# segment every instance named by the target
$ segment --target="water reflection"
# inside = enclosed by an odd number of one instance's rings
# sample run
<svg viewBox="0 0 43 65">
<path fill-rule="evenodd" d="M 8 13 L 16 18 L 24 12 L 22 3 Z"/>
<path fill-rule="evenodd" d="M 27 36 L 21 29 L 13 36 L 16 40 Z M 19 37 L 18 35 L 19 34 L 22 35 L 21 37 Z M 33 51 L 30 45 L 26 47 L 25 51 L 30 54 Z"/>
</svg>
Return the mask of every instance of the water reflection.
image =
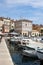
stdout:
<svg viewBox="0 0 43 65">
<path fill-rule="evenodd" d="M 13 53 L 12 55 L 13 63 L 14 61 L 16 65 L 40 65 L 40 62 L 33 58 L 31 58 L 24 56 L 19 53 L 15 52 L 17 53 Z"/>
<path fill-rule="evenodd" d="M 11 43 L 12 44 L 7 45 L 9 46 L 9 48 L 13 62 L 15 63 L 13 64 L 20 65 L 40 65 L 40 61 L 36 61 L 38 60 L 36 58 L 32 58 L 25 56 L 21 55 L 20 51 L 18 51 L 18 46 Z"/>
</svg>

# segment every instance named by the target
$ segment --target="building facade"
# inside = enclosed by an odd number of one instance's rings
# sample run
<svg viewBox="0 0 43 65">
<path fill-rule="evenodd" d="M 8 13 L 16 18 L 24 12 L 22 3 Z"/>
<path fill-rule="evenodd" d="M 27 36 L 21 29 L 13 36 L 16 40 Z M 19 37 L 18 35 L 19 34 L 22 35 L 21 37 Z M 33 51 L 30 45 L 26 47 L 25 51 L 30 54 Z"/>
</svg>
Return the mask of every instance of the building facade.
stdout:
<svg viewBox="0 0 43 65">
<path fill-rule="evenodd" d="M 31 36 L 36 36 L 34 37 L 41 35 L 40 32 L 36 30 L 32 30 Z"/>
<path fill-rule="evenodd" d="M 4 22 L 2 17 L 0 17 L 0 31 L 2 31 L 2 26 Z"/>
<path fill-rule="evenodd" d="M 15 31 L 15 21 L 13 20 L 11 20 L 10 27 L 10 29 L 14 29 Z"/>
<path fill-rule="evenodd" d="M 2 30 L 2 32 L 9 32 L 9 30 L 14 29 L 15 29 L 14 20 L 12 20 L 9 18 L 0 17 L 0 30 Z"/>
<path fill-rule="evenodd" d="M 43 36 L 43 25 L 33 24 L 32 33 L 31 35 L 34 36 Z"/>
<path fill-rule="evenodd" d="M 41 26 L 40 31 L 41 36 L 43 36 L 43 26 L 42 28 Z"/>
<path fill-rule="evenodd" d="M 3 19 L 4 23 L 2 27 L 2 31 L 5 32 L 9 32 L 10 28 L 10 20 L 6 19 Z"/>
<path fill-rule="evenodd" d="M 19 33 L 25 36 L 30 36 L 32 31 L 32 21 L 28 20 L 18 20 L 16 21 L 15 22 L 15 30 Z"/>
</svg>

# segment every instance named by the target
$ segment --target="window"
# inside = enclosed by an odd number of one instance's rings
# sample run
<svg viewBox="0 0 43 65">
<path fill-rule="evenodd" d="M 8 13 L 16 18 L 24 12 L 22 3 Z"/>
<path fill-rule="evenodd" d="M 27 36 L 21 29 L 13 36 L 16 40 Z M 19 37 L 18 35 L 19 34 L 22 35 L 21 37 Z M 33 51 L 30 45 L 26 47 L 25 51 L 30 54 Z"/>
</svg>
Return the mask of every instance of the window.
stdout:
<svg viewBox="0 0 43 65">
<path fill-rule="evenodd" d="M 43 30 L 41 30 L 41 33 L 43 33 Z"/>
<path fill-rule="evenodd" d="M 24 25 L 27 26 L 27 24 Z"/>
<path fill-rule="evenodd" d="M 24 33 L 23 34 L 24 36 Z"/>
</svg>

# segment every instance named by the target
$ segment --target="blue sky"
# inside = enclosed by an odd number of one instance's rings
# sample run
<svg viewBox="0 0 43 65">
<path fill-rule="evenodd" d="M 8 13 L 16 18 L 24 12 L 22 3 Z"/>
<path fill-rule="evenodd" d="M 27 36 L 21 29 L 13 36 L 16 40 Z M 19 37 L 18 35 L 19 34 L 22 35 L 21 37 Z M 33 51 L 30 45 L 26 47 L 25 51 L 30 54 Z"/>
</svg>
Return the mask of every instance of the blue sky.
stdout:
<svg viewBox="0 0 43 65">
<path fill-rule="evenodd" d="M 21 18 L 25 19 L 28 19 L 33 21 L 33 23 L 38 24 L 43 24 L 43 0 L 0 0 L 0 18 L 1 16 L 8 17 L 9 17 L 13 19 L 23 19 Z"/>
</svg>

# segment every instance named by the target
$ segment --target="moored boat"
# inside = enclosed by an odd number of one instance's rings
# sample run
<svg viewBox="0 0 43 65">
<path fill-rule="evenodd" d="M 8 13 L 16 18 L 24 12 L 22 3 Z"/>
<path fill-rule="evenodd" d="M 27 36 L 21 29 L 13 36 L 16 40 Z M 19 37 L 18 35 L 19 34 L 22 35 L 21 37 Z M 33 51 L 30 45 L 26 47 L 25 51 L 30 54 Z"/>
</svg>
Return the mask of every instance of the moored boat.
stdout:
<svg viewBox="0 0 43 65">
<path fill-rule="evenodd" d="M 36 50 L 35 49 L 30 47 L 24 46 L 22 49 L 22 55 L 28 56 L 31 57 L 37 57 L 36 52 Z"/>
<path fill-rule="evenodd" d="M 38 49 L 37 51 L 37 55 L 40 60 L 43 60 L 43 47 L 42 49 Z"/>
</svg>

